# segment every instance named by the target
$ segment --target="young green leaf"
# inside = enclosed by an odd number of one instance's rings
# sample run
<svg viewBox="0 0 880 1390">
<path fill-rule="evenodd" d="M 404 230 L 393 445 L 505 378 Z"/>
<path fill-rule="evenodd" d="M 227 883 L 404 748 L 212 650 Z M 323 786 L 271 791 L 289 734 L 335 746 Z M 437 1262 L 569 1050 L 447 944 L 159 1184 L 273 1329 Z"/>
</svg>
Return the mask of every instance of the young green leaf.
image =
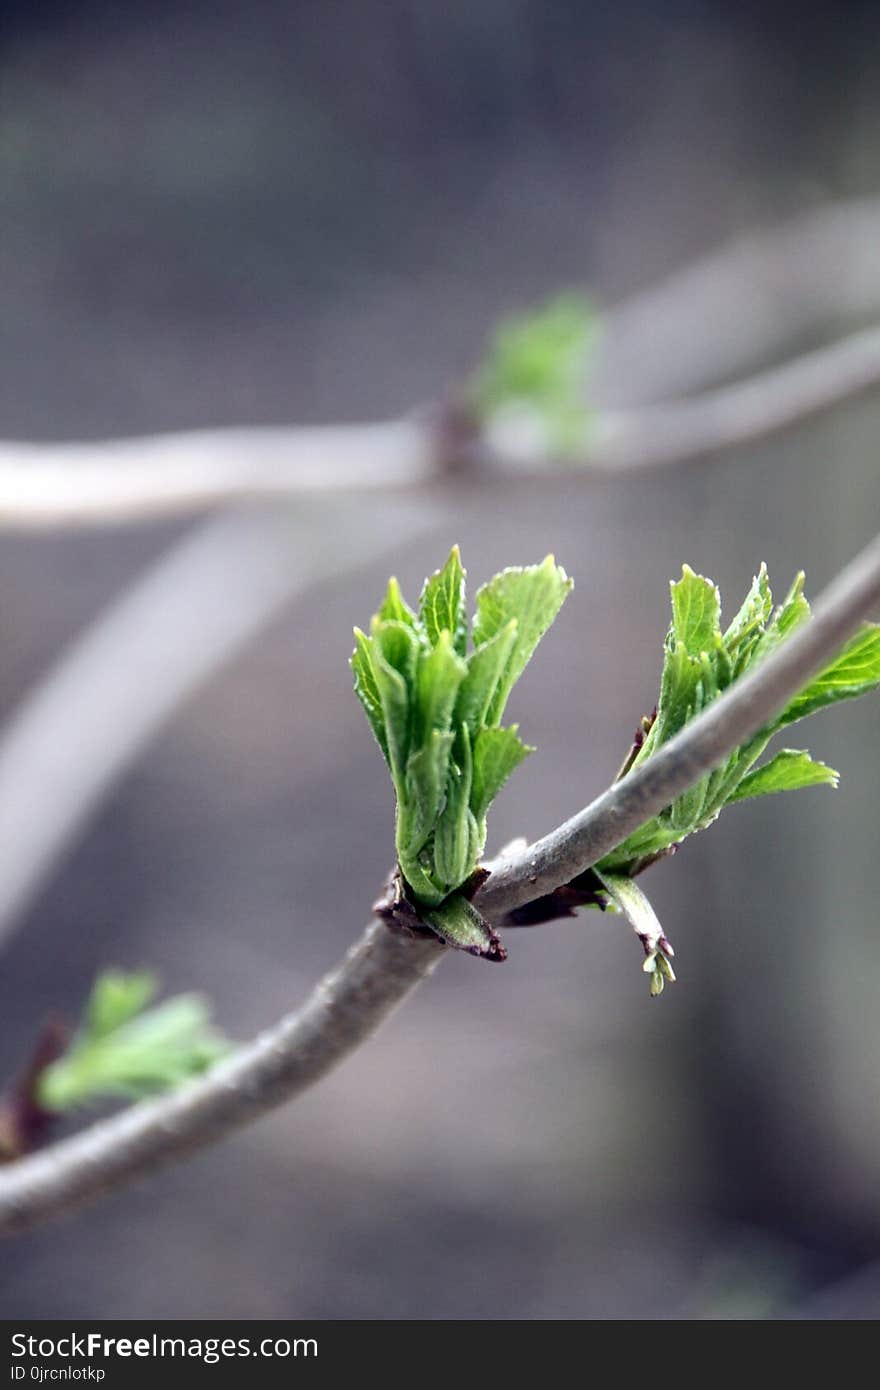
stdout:
<svg viewBox="0 0 880 1390">
<path fill-rule="evenodd" d="M 379 610 L 378 616 L 381 621 L 397 621 L 411 627 L 416 627 L 416 617 L 412 610 L 403 598 L 396 577 L 392 576 L 389 580 L 385 598 Z"/>
<path fill-rule="evenodd" d="M 724 646 L 720 630 L 720 600 L 716 586 L 684 565 L 681 580 L 670 584 L 673 619 L 666 641 L 656 724 L 633 764 L 640 763 L 656 748 L 673 736 L 692 718 L 708 705 L 731 680 L 733 672 L 730 656 Z M 702 804 L 703 792 L 694 788 L 672 813 L 680 823 L 695 814 L 692 808 Z"/>
<path fill-rule="evenodd" d="M 397 835 L 398 851 L 402 862 L 410 864 L 417 859 L 433 833 L 445 801 L 449 776 L 450 758 L 454 736 L 451 732 L 441 733 L 434 729 L 426 744 L 410 757 L 407 765 L 405 789 L 406 793 L 398 809 Z"/>
<path fill-rule="evenodd" d="M 758 573 L 753 579 L 752 584 L 740 609 L 723 636 L 723 643 L 731 657 L 752 638 L 761 635 L 772 613 L 772 597 L 766 565 L 762 563 Z"/>
<path fill-rule="evenodd" d="M 455 713 L 456 721 L 466 725 L 473 737 L 486 722 L 489 709 L 510 656 L 517 632 L 517 620 L 513 618 L 490 638 L 469 655 L 467 662 L 467 673 L 460 687 Z"/>
<path fill-rule="evenodd" d="M 867 624 L 855 635 L 839 654 L 789 705 L 773 726 L 780 729 L 841 700 L 855 698 L 880 687 L 880 627 Z"/>
<path fill-rule="evenodd" d="M 467 626 L 465 602 L 465 574 L 461 564 L 459 548 L 454 546 L 444 567 L 425 582 L 420 599 L 419 617 L 428 641 L 432 646 L 437 644 L 443 631 L 450 635 L 454 650 L 461 656 L 465 655 L 467 639 Z"/>
<path fill-rule="evenodd" d="M 464 883 L 476 864 L 481 848 L 476 820 L 471 808 L 473 764 L 470 740 L 465 730 L 460 741 L 461 765 L 452 758 L 450 762 L 445 804 L 437 822 L 434 839 L 434 860 L 436 881 L 444 896 Z"/>
<path fill-rule="evenodd" d="M 503 570 L 477 592 L 476 613 L 473 625 L 473 640 L 476 647 L 488 642 L 515 618 L 516 627 L 511 649 L 487 712 L 487 724 L 499 724 L 511 689 L 525 668 L 541 638 L 552 624 L 572 586 L 572 582 L 550 554 L 540 565 Z"/>
<path fill-rule="evenodd" d="M 420 654 L 416 679 L 415 742 L 420 745 L 433 729 L 444 734 L 449 730 L 460 687 L 468 671 L 465 661 L 453 650 L 450 632 L 445 629 L 439 633 L 436 645 L 428 651 Z"/>
<path fill-rule="evenodd" d="M 727 804 L 738 801 L 788 790 L 794 790 L 814 785 L 829 785 L 836 789 L 839 779 L 839 773 L 822 762 L 812 759 L 808 752 L 802 750 L 782 749 L 769 762 L 745 775 L 727 798 Z"/>
<path fill-rule="evenodd" d="M 481 729 L 474 742 L 472 808 L 478 822 L 483 819 L 489 807 L 512 772 L 534 749 L 524 744 L 518 736 L 518 725 L 508 728 L 494 727 Z"/>
<path fill-rule="evenodd" d="M 797 574 L 785 599 L 774 616 L 767 634 L 777 640 L 784 639 L 811 616 L 810 606 L 803 593 L 805 578 L 804 571 Z M 760 650 L 758 655 L 765 655 L 764 651 Z"/>
<path fill-rule="evenodd" d="M 85 1029 L 92 1038 L 100 1038 L 120 1027 L 142 1011 L 153 999 L 158 989 L 158 980 L 152 972 L 138 971 L 127 973 L 109 969 L 97 978 L 86 1007 Z"/>
<path fill-rule="evenodd" d="M 670 584 L 673 616 L 673 631 L 675 639 L 689 656 L 696 657 L 714 650 L 720 645 L 720 599 L 718 590 L 714 583 L 695 573 L 688 565 L 684 565 L 681 580 Z"/>
<path fill-rule="evenodd" d="M 415 669 L 415 651 L 409 661 L 409 648 L 403 638 L 410 633 L 403 625 L 394 623 L 381 623 L 374 619 L 370 645 L 371 668 L 380 703 L 383 731 L 387 746 L 387 757 L 395 784 L 403 781 L 410 743 L 410 720 L 414 693 L 412 685 Z M 403 663 L 403 673 L 386 653 Z"/>
<path fill-rule="evenodd" d="M 389 666 L 400 674 L 409 689 L 413 684 L 420 653 L 420 646 L 417 632 L 406 623 L 399 620 L 384 620 L 374 619 L 372 631 L 374 639 L 374 650 L 378 650 Z"/>
<path fill-rule="evenodd" d="M 356 644 L 355 650 L 351 658 L 355 692 L 365 711 L 368 721 L 385 759 L 390 769 L 390 759 L 387 738 L 385 730 L 385 715 L 378 684 L 373 670 L 370 639 L 356 626 L 354 633 Z"/>
</svg>

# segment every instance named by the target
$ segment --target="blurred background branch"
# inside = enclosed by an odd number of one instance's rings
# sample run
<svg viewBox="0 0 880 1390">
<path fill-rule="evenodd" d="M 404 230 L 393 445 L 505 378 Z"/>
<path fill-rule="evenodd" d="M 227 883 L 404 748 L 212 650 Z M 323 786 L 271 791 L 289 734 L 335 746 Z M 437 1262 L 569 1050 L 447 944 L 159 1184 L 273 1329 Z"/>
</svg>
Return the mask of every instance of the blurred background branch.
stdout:
<svg viewBox="0 0 880 1390">
<path fill-rule="evenodd" d="M 634 472 L 694 461 L 735 447 L 748 447 L 877 387 L 880 382 L 880 329 L 869 329 L 735 384 L 682 401 L 599 418 L 595 451 L 586 461 L 588 467 Z"/>
<path fill-rule="evenodd" d="M 604 316 L 587 394 L 596 415 L 586 448 L 569 465 L 587 472 L 633 472 L 682 463 L 760 441 L 871 390 L 880 383 L 880 329 L 868 328 L 713 391 L 706 384 L 782 349 L 791 337 L 831 318 L 863 317 L 880 303 L 880 280 L 871 251 L 880 239 L 880 201 L 866 200 L 818 211 L 794 224 L 735 243 Z M 494 475 L 531 470 L 544 475 L 555 466 L 540 437 L 515 422 L 487 434 L 445 428 L 444 412 L 435 408 L 405 420 L 355 425 L 205 429 L 136 438 L 70 443 L 0 442 L 0 527 L 34 529 L 144 522 L 248 499 L 412 487 L 475 465 Z M 624 381 L 623 400 L 634 393 L 655 403 L 615 406 Z M 684 393 L 680 399 L 657 397 L 659 391 Z"/>
<path fill-rule="evenodd" d="M 756 229 L 698 257 L 608 313 L 596 365 L 596 400 L 610 408 L 649 404 L 697 392 L 719 382 L 754 370 L 756 363 L 774 361 L 791 354 L 791 344 L 834 335 L 843 324 L 865 324 L 880 315 L 880 198 L 866 197 L 828 203 L 764 229 Z"/>
<path fill-rule="evenodd" d="M 143 1102 L 48 1149 L 0 1169 L 0 1234 L 11 1234 L 132 1181 L 249 1122 L 310 1086 L 367 1039 L 416 985 L 433 971 L 446 950 L 436 938 L 409 936 L 373 920 L 336 969 L 318 983 L 305 1005 L 217 1064 L 202 1078 L 154 1101 Z"/>
<path fill-rule="evenodd" d="M 431 430 L 414 422 L 401 421 L 378 424 L 291 429 L 271 428 L 205 430 L 125 440 L 57 445 L 0 443 L 0 527 L 50 527 L 150 521 L 250 499 L 412 487 L 436 476 L 436 444 Z"/>
<path fill-rule="evenodd" d="M 314 506 L 305 514 L 283 507 L 234 513 L 204 524 L 168 550 L 84 632 L 24 700 L 0 733 L 0 922 L 0 941 L 10 932 L 29 901 L 112 786 L 179 706 L 252 638 L 288 603 L 388 552 L 392 535 L 415 545 L 432 528 L 432 519 L 400 501 L 385 508 L 386 531 L 364 527 L 350 505 L 340 504 L 333 513 L 333 545 L 328 545 L 323 516 Z"/>
</svg>

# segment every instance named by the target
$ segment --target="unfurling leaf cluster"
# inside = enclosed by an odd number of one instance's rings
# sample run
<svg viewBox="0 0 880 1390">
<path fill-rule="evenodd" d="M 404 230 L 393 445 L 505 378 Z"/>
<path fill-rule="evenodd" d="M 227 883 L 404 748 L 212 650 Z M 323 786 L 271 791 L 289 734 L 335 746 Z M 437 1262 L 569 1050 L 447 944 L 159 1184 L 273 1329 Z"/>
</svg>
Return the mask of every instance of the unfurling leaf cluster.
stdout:
<svg viewBox="0 0 880 1390">
<path fill-rule="evenodd" d="M 518 736 L 518 727 L 500 724 L 512 689 L 571 588 L 571 582 L 550 555 L 540 565 L 503 570 L 478 591 L 469 642 L 464 572 L 456 546 L 443 568 L 425 582 L 417 611 L 407 605 L 394 578 L 367 634 L 355 628 L 356 647 L 351 660 L 355 688 L 390 772 L 397 799 L 395 839 L 398 861 L 408 895 L 435 929 L 452 943 L 482 953 L 481 946 L 488 938 L 473 908 L 458 893 L 476 869 L 485 846 L 487 811 L 503 784 L 531 750 Z"/>
<path fill-rule="evenodd" d="M 625 901 L 619 890 L 621 876 L 629 878 L 688 837 L 712 824 L 726 805 L 769 794 L 818 784 L 837 786 L 838 773 L 803 750 L 784 748 L 764 764 L 756 765 L 773 737 L 801 719 L 839 701 L 859 696 L 880 686 L 880 626 L 865 624 L 826 668 L 810 681 L 777 717 L 733 753 L 721 766 L 702 778 L 596 865 L 596 876 L 605 884 L 607 900 L 626 913 L 644 942 L 654 993 L 661 992 L 664 979 L 674 978 L 657 929 L 645 927 L 645 912 Z M 762 566 L 734 620 L 722 631 L 720 594 L 714 583 L 684 566 L 681 579 L 671 584 L 672 622 L 666 639 L 659 697 L 655 714 L 644 720 L 621 776 L 647 760 L 732 684 L 763 659 L 811 616 L 803 591 L 803 573 L 798 575 L 782 603 L 774 608 L 766 567 Z"/>
<path fill-rule="evenodd" d="M 656 711 L 625 769 L 639 767 L 733 683 L 761 661 L 810 616 L 810 607 L 803 593 L 803 573 L 798 575 L 783 602 L 774 608 L 766 567 L 762 566 L 733 622 L 722 632 L 720 596 L 716 585 L 684 566 L 681 579 L 671 584 L 673 619 L 666 639 L 660 693 Z M 804 687 L 775 719 L 735 751 L 718 769 L 703 777 L 661 813 L 639 829 L 601 862 L 599 868 L 632 872 L 641 862 L 711 824 L 726 805 L 771 793 L 821 784 L 837 786 L 838 773 L 801 750 L 784 748 L 762 766 L 755 766 L 773 737 L 796 722 L 836 702 L 861 695 L 880 686 L 880 626 L 865 624 L 825 669 Z"/>
</svg>

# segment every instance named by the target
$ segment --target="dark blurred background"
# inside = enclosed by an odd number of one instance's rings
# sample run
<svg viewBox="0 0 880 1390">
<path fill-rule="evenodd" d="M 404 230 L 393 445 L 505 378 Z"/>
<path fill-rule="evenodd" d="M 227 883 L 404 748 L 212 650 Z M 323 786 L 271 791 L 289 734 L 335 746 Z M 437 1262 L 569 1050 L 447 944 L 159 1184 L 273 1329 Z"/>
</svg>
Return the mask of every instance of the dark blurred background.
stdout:
<svg viewBox="0 0 880 1390">
<path fill-rule="evenodd" d="M 835 201 L 880 194 L 880 23 L 875 5 L 785 7 L 516 0 L 109 4 L 29 2 L 0 10 L 0 437 L 57 441 L 196 426 L 378 419 L 435 398 L 473 365 L 496 318 L 572 284 L 613 305 L 723 242 Z M 299 1102 L 135 1191 L 7 1247 L 0 1274 L 0 1308 L 6 1317 L 624 1318 L 869 1317 L 880 1311 L 880 1030 L 876 900 L 878 701 L 830 712 L 808 730 L 811 749 L 843 772 L 841 788 L 740 808 L 651 875 L 652 896 L 677 948 L 681 983 L 652 1002 L 628 930 L 598 914 L 515 936 L 503 970 L 457 956 L 348 1064 Z M 590 798 L 613 776 L 639 716 L 653 705 L 671 578 L 685 561 L 716 578 L 733 607 L 762 559 L 781 590 L 802 565 L 813 593 L 879 528 L 878 405 L 868 399 L 760 446 L 647 478 L 445 489 L 418 502 L 435 527 L 295 602 L 178 712 L 90 821 L 7 945 L 0 984 L 0 1073 L 19 1065 L 38 1020 L 53 1007 L 74 1017 L 97 968 L 151 964 L 171 990 L 203 987 L 228 1033 L 243 1039 L 296 1003 L 357 933 L 390 858 L 392 793 L 349 686 L 350 627 L 367 619 L 391 568 L 412 591 L 458 539 L 474 581 L 552 550 L 576 578 L 576 592 L 516 696 L 515 716 L 540 750 L 500 799 L 492 841 L 541 832 Z M 180 523 L 0 537 L 0 704 L 9 715 L 69 641 L 188 528 Z M 308 511 L 308 530 L 338 544 L 338 512 L 330 502 Z M 787 341 L 782 358 L 846 325 L 828 320 Z M 360 524 L 381 530 L 386 504 L 379 496 L 359 503 Z M 623 404 L 644 396 L 637 373 L 608 389 Z M 725 334 L 725 322 L 706 321 L 707 342 Z"/>
</svg>

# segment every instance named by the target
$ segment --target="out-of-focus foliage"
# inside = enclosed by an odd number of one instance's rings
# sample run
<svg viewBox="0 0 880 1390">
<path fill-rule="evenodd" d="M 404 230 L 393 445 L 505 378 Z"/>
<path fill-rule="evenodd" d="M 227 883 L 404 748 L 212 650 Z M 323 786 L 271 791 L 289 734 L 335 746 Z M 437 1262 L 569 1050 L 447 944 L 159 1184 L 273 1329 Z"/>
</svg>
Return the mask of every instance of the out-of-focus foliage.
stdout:
<svg viewBox="0 0 880 1390">
<path fill-rule="evenodd" d="M 37 1083 L 37 1100 L 48 1111 L 66 1111 L 105 1097 L 134 1099 L 174 1088 L 184 1080 L 199 1074 L 230 1049 L 230 1044 L 210 1026 L 210 1008 L 198 994 L 182 994 L 150 1008 L 159 984 L 151 973 L 106 971 L 97 978 L 86 1006 L 79 1031 L 67 1051 L 43 1071 Z"/>
<path fill-rule="evenodd" d="M 478 414 L 485 422 L 510 413 L 529 416 L 542 434 L 547 451 L 563 459 L 581 453 L 588 439 L 591 414 L 587 403 L 588 379 L 599 319 L 586 299 L 572 292 L 560 295 L 530 314 L 505 319 L 494 332 L 485 362 L 472 380 L 471 395 Z"/>
</svg>

